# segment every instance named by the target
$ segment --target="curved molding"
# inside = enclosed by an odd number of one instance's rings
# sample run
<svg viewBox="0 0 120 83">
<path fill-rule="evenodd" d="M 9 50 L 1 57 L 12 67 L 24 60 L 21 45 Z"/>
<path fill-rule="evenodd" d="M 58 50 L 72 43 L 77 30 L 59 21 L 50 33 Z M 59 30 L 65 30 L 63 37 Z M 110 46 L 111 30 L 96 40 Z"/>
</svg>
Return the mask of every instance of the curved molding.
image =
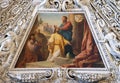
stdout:
<svg viewBox="0 0 120 83">
<path fill-rule="evenodd" d="M 45 0 L 36 5 L 32 5 L 32 0 L 5 0 L 5 2 L 0 2 L 0 45 L 1 43 L 0 50 L 0 78 L 0 82 L 3 83 L 11 81 L 12 82 L 42 82 L 40 83 L 47 81 L 48 83 L 57 82 L 61 82 L 59 83 L 66 82 L 64 83 L 79 82 L 98 82 L 102 80 L 106 80 L 106 83 L 112 83 L 117 82 L 119 83 L 120 71 L 120 59 L 116 57 L 119 57 L 119 51 L 116 49 L 120 47 L 120 21 L 120 11 L 119 4 L 120 2 L 115 0 L 106 0 L 108 1 L 100 0 L 91 0 L 87 5 L 87 6 L 83 4 L 80 0 Z M 59 13 L 57 12 L 78 13 L 82 13 L 84 14 L 86 18 L 95 41 L 96 42 L 101 55 L 103 61 L 105 65 L 105 68 L 75 68 L 71 69 L 61 68 L 50 68 L 46 69 L 42 68 L 38 68 L 32 69 L 33 68 L 25 69 L 14 68 L 14 66 L 24 45 L 33 24 L 35 20 L 36 16 L 36 15 L 41 12 L 52 12 Z M 115 42 L 115 45 L 111 44 L 109 45 L 106 41 L 110 42 L 108 43 Z M 4 48 L 5 45 L 7 45 L 7 48 Z M 110 33 L 109 30 L 113 30 Z M 114 37 L 111 40 L 110 37 Z M 114 46 L 117 45 L 117 47 Z"/>
</svg>

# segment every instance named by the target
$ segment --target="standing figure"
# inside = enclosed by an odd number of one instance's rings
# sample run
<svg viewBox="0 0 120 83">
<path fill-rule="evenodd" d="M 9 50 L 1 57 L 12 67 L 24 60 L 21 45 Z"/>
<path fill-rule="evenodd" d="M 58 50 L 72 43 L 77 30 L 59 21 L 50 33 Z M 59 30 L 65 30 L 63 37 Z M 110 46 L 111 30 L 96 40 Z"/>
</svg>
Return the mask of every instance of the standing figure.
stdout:
<svg viewBox="0 0 120 83">
<path fill-rule="evenodd" d="M 59 28 L 59 32 L 58 33 L 64 37 L 67 41 L 71 42 L 72 40 L 72 31 L 73 27 L 70 21 L 67 21 L 67 17 L 65 16 L 64 16 L 62 18 L 62 23 Z M 65 56 L 68 52 L 70 56 L 68 57 L 73 58 L 76 56 L 73 54 L 73 50 L 71 45 L 67 44 L 66 46 L 65 44 L 65 52 L 64 50 Z M 57 27 L 56 25 L 55 27 Z"/>
<path fill-rule="evenodd" d="M 35 38 L 38 43 L 37 44 L 37 48 L 36 49 L 38 50 L 38 61 L 45 60 L 48 58 L 49 51 L 48 53 L 47 39 L 46 36 L 42 33 L 41 32 L 39 28 L 35 33 Z M 40 55 L 39 53 L 40 51 L 41 53 Z"/>
<path fill-rule="evenodd" d="M 62 19 L 62 23 L 59 27 L 60 31 L 59 29 L 59 34 L 61 34 L 66 40 L 71 41 L 72 39 L 72 30 L 73 26 L 72 26 L 71 22 L 67 21 L 67 17 L 65 16 L 63 16 Z"/>
</svg>

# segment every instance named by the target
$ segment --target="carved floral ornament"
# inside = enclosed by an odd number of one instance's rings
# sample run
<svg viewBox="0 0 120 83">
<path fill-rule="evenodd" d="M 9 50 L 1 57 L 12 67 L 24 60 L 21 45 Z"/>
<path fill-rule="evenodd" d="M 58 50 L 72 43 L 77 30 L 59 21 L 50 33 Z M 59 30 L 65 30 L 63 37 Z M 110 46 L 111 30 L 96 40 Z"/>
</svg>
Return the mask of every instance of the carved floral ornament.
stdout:
<svg viewBox="0 0 120 83">
<path fill-rule="evenodd" d="M 70 82 L 79 83 L 98 82 L 102 80 L 106 83 L 112 83 L 117 82 L 119 83 L 119 77 L 120 77 L 119 73 L 120 71 L 119 64 L 120 50 L 119 52 L 120 46 L 120 28 L 120 1 L 118 0 L 92 0 L 88 2 L 85 0 L 88 4 L 85 3 L 81 0 L 45 0 L 40 2 L 37 6 L 33 5 L 32 4 L 32 0 L 4 0 L 0 1 L 0 53 L 0 83 L 5 83 L 30 82 L 34 82 L 41 83 L 47 81 L 45 82 L 52 83 L 52 82 L 59 83 L 63 83 L 61 82 L 68 83 L 72 83 Z M 89 25 L 90 25 L 93 36 L 101 53 L 105 66 L 105 68 L 95 69 L 97 68 L 86 69 L 82 68 L 74 69 L 57 68 L 43 69 L 38 68 L 36 69 L 19 69 L 12 67 L 15 65 L 17 58 L 19 55 L 19 51 L 23 50 L 21 49 L 26 40 L 26 38 L 29 34 L 37 13 L 39 13 L 40 12 L 80 12 L 84 13 L 87 19 Z M 5 48 L 3 50 L 3 47 L 7 47 Z"/>
</svg>

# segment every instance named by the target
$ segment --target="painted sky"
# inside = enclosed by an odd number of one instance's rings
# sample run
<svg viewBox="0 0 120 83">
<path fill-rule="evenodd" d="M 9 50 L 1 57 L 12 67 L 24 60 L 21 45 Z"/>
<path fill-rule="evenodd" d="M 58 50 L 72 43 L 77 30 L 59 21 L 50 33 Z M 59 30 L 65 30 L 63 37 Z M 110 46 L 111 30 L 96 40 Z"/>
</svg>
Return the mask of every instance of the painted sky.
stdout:
<svg viewBox="0 0 120 83">
<path fill-rule="evenodd" d="M 60 26 L 60 25 L 62 22 L 61 17 L 64 16 L 68 16 L 68 13 L 41 13 L 39 14 L 44 23 L 48 23 L 50 25 L 55 25 Z"/>
</svg>

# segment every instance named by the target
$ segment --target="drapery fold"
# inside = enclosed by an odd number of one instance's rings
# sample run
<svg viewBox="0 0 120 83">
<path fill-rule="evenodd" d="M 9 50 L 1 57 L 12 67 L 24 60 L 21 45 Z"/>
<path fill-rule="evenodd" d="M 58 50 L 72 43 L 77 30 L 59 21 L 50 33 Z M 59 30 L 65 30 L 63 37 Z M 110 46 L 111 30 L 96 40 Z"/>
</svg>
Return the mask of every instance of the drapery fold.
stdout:
<svg viewBox="0 0 120 83">
<path fill-rule="evenodd" d="M 86 20 L 85 19 L 84 26 L 84 35 L 83 33 L 84 36 L 83 37 L 81 49 L 81 53 L 76 56 L 74 60 L 74 63 L 76 67 L 83 67 L 92 66 L 92 64 L 100 60 L 100 57 L 99 52 L 96 45 L 92 36 L 92 34 L 90 30 L 89 26 Z"/>
</svg>

